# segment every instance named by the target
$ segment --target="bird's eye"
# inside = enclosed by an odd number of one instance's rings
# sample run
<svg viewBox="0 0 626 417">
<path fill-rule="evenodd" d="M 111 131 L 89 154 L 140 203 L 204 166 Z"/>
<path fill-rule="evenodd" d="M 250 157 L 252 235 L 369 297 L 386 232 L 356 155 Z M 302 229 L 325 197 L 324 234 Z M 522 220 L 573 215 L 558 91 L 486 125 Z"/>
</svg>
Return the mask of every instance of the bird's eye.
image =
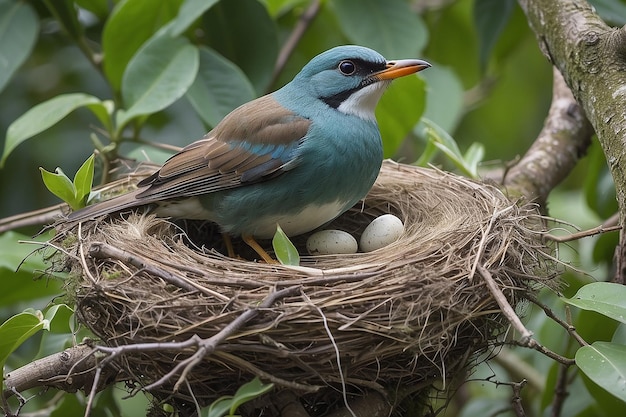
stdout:
<svg viewBox="0 0 626 417">
<path fill-rule="evenodd" d="M 356 71 L 356 65 L 351 61 L 341 61 L 338 67 L 342 74 L 347 75 L 351 75 L 355 73 Z"/>
</svg>

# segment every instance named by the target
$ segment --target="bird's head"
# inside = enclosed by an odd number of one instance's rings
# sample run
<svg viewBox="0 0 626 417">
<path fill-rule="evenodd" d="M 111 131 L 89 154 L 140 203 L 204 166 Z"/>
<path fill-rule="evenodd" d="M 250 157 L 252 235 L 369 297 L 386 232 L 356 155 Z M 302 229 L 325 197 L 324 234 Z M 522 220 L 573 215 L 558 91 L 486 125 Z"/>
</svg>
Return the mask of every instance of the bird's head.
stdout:
<svg viewBox="0 0 626 417">
<path fill-rule="evenodd" d="M 333 48 L 318 55 L 305 65 L 290 84 L 292 88 L 304 91 L 309 95 L 346 114 L 352 114 L 364 119 L 373 120 L 375 108 L 385 89 L 393 79 L 418 72 L 431 66 L 425 61 L 414 59 L 393 60 L 389 61 L 376 51 L 365 47 L 349 45 Z"/>
</svg>

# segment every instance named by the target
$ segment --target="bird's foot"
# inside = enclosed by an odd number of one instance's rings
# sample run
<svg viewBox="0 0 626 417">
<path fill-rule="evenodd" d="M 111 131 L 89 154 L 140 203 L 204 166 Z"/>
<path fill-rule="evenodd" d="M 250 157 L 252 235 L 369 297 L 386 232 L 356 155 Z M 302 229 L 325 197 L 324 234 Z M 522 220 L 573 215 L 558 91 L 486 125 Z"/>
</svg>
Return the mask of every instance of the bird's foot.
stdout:
<svg viewBox="0 0 626 417">
<path fill-rule="evenodd" d="M 266 263 L 271 264 L 278 264 L 279 262 L 271 257 L 261 246 L 252 236 L 248 235 L 242 235 L 242 238 L 246 244 L 248 244 Z M 232 250 L 232 244 L 231 247 Z"/>
</svg>

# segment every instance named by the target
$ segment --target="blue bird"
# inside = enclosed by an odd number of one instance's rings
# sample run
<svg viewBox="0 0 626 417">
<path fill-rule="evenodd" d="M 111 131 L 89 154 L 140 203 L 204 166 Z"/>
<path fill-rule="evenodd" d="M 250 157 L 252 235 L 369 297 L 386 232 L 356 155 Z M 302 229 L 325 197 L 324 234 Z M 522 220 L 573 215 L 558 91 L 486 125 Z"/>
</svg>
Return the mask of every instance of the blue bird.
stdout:
<svg viewBox="0 0 626 417">
<path fill-rule="evenodd" d="M 305 65 L 293 80 L 277 91 L 244 104 L 231 112 L 201 139 L 187 146 L 167 160 L 159 170 L 139 183 L 136 191 L 69 213 L 68 221 L 81 221 L 139 206 L 153 206 L 156 214 L 165 217 L 209 220 L 218 224 L 224 233 L 235 236 L 240 235 L 250 244 L 254 238 L 271 238 L 274 234 L 278 223 L 289 237 L 302 234 L 322 226 L 348 210 L 368 193 L 379 173 L 383 156 L 381 137 L 374 114 L 377 103 L 391 80 L 426 69 L 431 65 L 423 60 L 409 59 L 389 61 L 375 51 L 361 46 L 339 46 L 318 55 Z"/>
</svg>

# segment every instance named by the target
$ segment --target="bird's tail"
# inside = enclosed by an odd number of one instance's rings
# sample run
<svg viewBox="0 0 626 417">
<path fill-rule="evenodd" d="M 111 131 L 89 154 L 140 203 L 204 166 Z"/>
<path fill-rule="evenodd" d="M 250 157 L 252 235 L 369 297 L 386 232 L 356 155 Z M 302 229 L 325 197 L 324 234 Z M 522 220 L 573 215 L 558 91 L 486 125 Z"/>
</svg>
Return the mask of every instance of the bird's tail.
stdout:
<svg viewBox="0 0 626 417">
<path fill-rule="evenodd" d="M 127 209 L 143 205 L 149 204 L 150 202 L 143 199 L 137 198 L 137 195 L 143 191 L 143 189 L 139 189 L 123 195 L 91 205 L 71 213 L 67 217 L 66 222 L 76 222 L 94 219 L 101 216 L 118 212 Z"/>
</svg>

